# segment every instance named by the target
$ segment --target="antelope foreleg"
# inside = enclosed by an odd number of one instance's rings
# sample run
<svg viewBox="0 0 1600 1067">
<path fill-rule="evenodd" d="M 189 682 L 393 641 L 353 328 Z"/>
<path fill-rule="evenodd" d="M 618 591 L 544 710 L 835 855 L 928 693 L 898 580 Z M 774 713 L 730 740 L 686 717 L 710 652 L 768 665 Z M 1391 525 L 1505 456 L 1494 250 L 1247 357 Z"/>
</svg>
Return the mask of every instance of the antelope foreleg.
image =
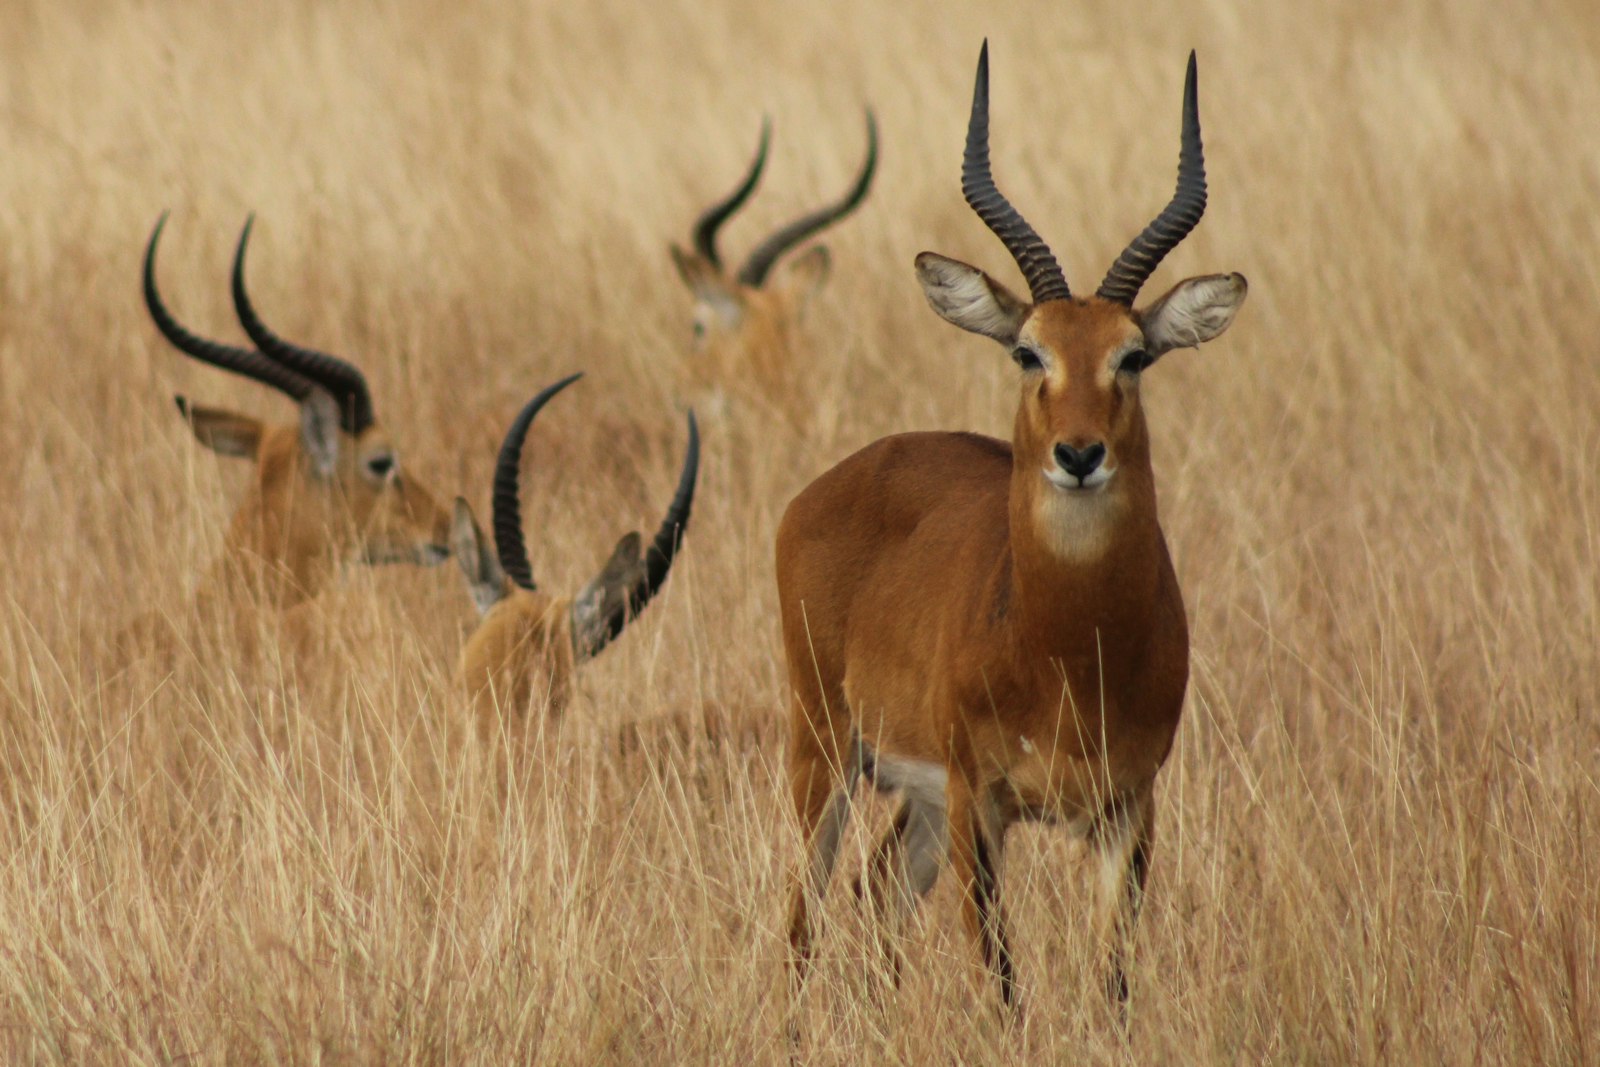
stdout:
<svg viewBox="0 0 1600 1067">
<path fill-rule="evenodd" d="M 977 945 L 986 967 L 999 981 L 1002 1001 L 1009 1010 L 1016 1007 L 1015 974 L 999 893 L 999 881 L 1003 844 L 1003 825 L 989 802 L 975 796 L 970 785 L 957 774 L 952 774 L 947 795 L 952 869 L 964 889 L 963 913 L 969 933 Z"/>
<path fill-rule="evenodd" d="M 804 984 L 813 950 L 812 901 L 820 903 L 830 878 L 850 815 L 851 796 L 859 770 L 857 763 L 835 768 L 820 760 L 807 768 L 794 770 L 791 785 L 804 839 L 804 858 L 794 883 L 789 920 L 790 958 L 795 992 Z"/>
<path fill-rule="evenodd" d="M 857 896 L 871 908 L 880 924 L 880 943 L 897 986 L 903 969 L 903 959 L 896 942 L 897 922 L 914 908 L 918 899 L 928 893 L 936 881 L 947 850 L 944 805 L 908 796 L 898 810 L 893 823 L 875 847 L 864 879 L 858 879 L 855 886 Z"/>
<path fill-rule="evenodd" d="M 1153 841 L 1154 808 L 1152 792 L 1148 788 L 1131 798 L 1114 802 L 1098 828 L 1096 843 L 1100 857 L 1099 899 L 1100 927 L 1109 951 L 1105 990 L 1108 1001 L 1121 1020 L 1126 1022 L 1126 1008 L 1129 992 L 1127 973 L 1150 864 Z"/>
</svg>

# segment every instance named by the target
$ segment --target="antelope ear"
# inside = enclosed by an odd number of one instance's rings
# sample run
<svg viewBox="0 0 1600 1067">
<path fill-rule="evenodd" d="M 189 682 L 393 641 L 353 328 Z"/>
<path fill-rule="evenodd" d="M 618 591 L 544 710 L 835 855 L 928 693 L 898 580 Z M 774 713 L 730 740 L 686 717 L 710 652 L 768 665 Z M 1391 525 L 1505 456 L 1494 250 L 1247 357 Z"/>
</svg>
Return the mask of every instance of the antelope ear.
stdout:
<svg viewBox="0 0 1600 1067">
<path fill-rule="evenodd" d="M 1218 336 L 1226 330 L 1246 297 L 1248 286 L 1243 274 L 1233 273 L 1194 277 L 1184 280 L 1139 313 L 1148 351 L 1154 357 L 1178 347 L 1195 347 Z"/>
<path fill-rule="evenodd" d="M 669 246 L 674 264 L 684 283 L 697 295 L 710 291 L 719 291 L 724 288 L 717 268 L 702 256 L 674 243 Z"/>
<path fill-rule="evenodd" d="M 788 260 L 780 269 L 779 286 L 791 294 L 796 310 L 803 310 L 805 306 L 825 285 L 831 273 L 831 255 L 824 245 L 815 245 L 803 253 Z"/>
<path fill-rule="evenodd" d="M 492 548 L 487 542 L 468 503 L 458 496 L 454 503 L 450 540 L 452 551 L 467 581 L 469 592 L 480 616 L 487 614 L 490 609 L 507 595 L 507 579 Z"/>
<path fill-rule="evenodd" d="M 931 307 L 945 320 L 964 329 L 995 340 L 1009 348 L 1016 343 L 1018 334 L 1031 309 L 1031 305 L 1021 300 L 983 271 L 959 261 L 930 252 L 923 252 L 916 257 L 915 266 L 926 297 Z"/>
<path fill-rule="evenodd" d="M 635 531 L 627 534 L 620 538 L 599 576 L 591 583 L 613 588 L 626 584 L 629 588 L 644 576 L 644 566 L 641 560 L 642 535 Z"/>
<path fill-rule="evenodd" d="M 641 558 L 641 534 L 632 532 L 619 539 L 610 558 L 597 576 L 585 585 L 573 602 L 571 614 L 575 646 L 581 657 L 603 644 L 607 637 L 605 631 L 618 611 L 627 612 L 633 592 L 645 579 L 646 568 Z"/>
<path fill-rule="evenodd" d="M 325 389 L 313 388 L 310 394 L 301 404 L 301 442 L 317 477 L 326 478 L 333 476 L 339 456 L 341 429 L 337 402 Z"/>
<path fill-rule="evenodd" d="M 227 410 L 193 405 L 183 395 L 176 395 L 173 399 L 198 441 L 204 446 L 220 455 L 253 459 L 257 456 L 263 428 L 259 421 Z"/>
</svg>

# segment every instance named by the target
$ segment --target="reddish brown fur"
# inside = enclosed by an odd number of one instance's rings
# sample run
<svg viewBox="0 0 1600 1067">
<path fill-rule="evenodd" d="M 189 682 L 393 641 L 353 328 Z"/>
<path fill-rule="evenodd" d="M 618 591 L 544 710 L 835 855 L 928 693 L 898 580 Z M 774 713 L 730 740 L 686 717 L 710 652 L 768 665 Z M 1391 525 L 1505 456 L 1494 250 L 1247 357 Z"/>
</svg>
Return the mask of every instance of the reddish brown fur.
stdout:
<svg viewBox="0 0 1600 1067">
<path fill-rule="evenodd" d="M 1148 854 L 1152 781 L 1174 742 L 1188 676 L 1187 626 L 1181 595 L 1157 518 L 1148 439 L 1136 376 L 1112 374 L 1111 361 L 1143 339 L 1136 312 L 1098 300 L 1041 304 L 1022 323 L 1017 338 L 1047 356 L 1047 371 L 1023 374 L 1012 444 L 966 433 L 909 433 L 874 442 L 817 479 L 791 502 L 778 531 L 776 555 L 784 640 L 793 694 L 789 781 L 810 845 L 855 756 L 857 737 L 882 757 L 922 760 L 945 769 L 952 861 L 967 893 L 968 927 L 1009 990 L 1009 968 L 998 911 L 979 890 L 985 847 L 998 854 L 1006 823 L 1032 814 L 1059 817 L 1097 828 L 1119 812 L 1130 813 L 1135 846 Z M 1114 476 L 1102 491 L 1071 498 L 1043 478 L 1055 443 L 1105 443 Z M 804 878 L 794 895 L 790 935 L 801 975 L 812 943 Z"/>
</svg>

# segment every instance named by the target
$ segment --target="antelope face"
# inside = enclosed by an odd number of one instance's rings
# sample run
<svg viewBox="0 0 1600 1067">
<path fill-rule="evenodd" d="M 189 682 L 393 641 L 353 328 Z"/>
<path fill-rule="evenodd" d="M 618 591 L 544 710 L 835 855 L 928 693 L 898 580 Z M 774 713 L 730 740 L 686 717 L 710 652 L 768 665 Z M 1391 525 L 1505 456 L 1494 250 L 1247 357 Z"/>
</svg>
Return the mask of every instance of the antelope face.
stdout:
<svg viewBox="0 0 1600 1067">
<path fill-rule="evenodd" d="M 1248 289 L 1243 275 L 1233 274 L 1188 279 L 1143 311 L 1098 298 L 1086 301 L 1052 301 L 1037 307 L 1020 328 L 1010 353 L 1024 374 L 1014 439 L 1019 455 L 1039 456 L 1044 479 L 1053 487 L 1072 495 L 1092 494 L 1110 487 L 1124 458 L 1144 467 L 1148 462 L 1148 443 L 1138 391 L 1142 373 L 1173 347 L 1196 346 L 1217 336 L 1229 326 Z"/>
<path fill-rule="evenodd" d="M 1074 498 L 1101 495 L 1112 485 L 1123 460 L 1141 459 L 1148 444 L 1138 400 L 1138 371 L 1149 363 L 1143 335 L 1128 309 L 1098 301 L 1084 304 L 1058 300 L 1037 308 L 1019 331 L 1010 354 L 1022 372 L 1022 388 L 1014 429 L 1014 446 L 1019 465 L 1031 460 L 1039 467 L 1039 475 L 1052 490 Z"/>
<path fill-rule="evenodd" d="M 340 445 L 348 446 L 349 460 L 340 464 L 339 487 L 359 540 L 348 555 L 368 564 L 405 562 L 432 566 L 440 563 L 449 556 L 450 517 L 423 483 L 403 471 L 398 453 L 381 428 L 373 426 L 355 440 L 344 434 Z"/>
<path fill-rule="evenodd" d="M 958 326 L 1002 343 L 1022 372 L 1022 389 L 1015 421 L 1013 444 L 1018 467 L 1033 466 L 1045 484 L 1069 498 L 1088 500 L 1116 486 L 1118 473 L 1126 464 L 1142 471 L 1148 467 L 1148 440 L 1139 398 L 1140 375 L 1162 355 L 1178 346 L 1196 346 L 1224 332 L 1248 292 L 1244 277 L 1237 274 L 1205 276 L 1186 280 L 1142 311 L 1098 297 L 1089 299 L 1055 298 L 1032 307 L 978 269 L 930 252 L 917 258 L 917 269 L 929 302 L 940 315 Z"/>
<path fill-rule="evenodd" d="M 268 427 L 249 417 L 220 409 L 193 405 L 179 397 L 180 408 L 200 443 L 219 454 L 253 459 L 258 467 L 255 499 L 241 507 L 267 535 L 272 556 L 281 556 L 291 571 L 305 576 L 320 569 L 316 561 L 338 562 L 438 564 L 449 555 L 449 518 L 424 485 L 402 473 L 397 451 L 381 428 L 373 424 L 357 437 L 340 429 L 332 398 L 318 390 L 302 406 L 301 426 Z"/>
</svg>

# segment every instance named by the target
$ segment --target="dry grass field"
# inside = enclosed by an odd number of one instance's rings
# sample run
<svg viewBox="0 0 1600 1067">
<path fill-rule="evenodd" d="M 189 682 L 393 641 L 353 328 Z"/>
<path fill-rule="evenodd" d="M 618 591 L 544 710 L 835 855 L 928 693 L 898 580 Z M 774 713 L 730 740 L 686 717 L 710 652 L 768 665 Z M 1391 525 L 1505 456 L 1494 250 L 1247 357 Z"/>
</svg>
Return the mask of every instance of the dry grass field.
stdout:
<svg viewBox="0 0 1600 1067">
<path fill-rule="evenodd" d="M 800 843 L 783 782 L 785 691 L 770 554 L 777 517 L 799 487 L 868 440 L 903 429 L 964 428 L 1008 435 L 1017 373 L 999 350 L 937 321 L 915 284 L 912 256 L 936 248 L 1021 285 L 1005 251 L 960 202 L 959 157 L 978 42 L 992 40 L 995 174 L 1084 290 L 1171 193 L 1184 56 L 1197 47 L 1212 196 L 1207 218 L 1146 289 L 1207 271 L 1243 271 L 1252 296 L 1224 339 L 1165 359 L 1145 383 L 1164 524 L 1189 605 L 1194 651 L 1188 712 L 1161 783 L 1158 839 L 1124 1036 L 1101 1003 L 1082 847 L 1055 830 L 1017 829 L 1006 872 L 1026 1017 L 1005 1029 L 942 883 L 909 937 L 907 981 L 886 991 L 872 933 L 845 886 L 889 808 L 867 797 L 829 898 L 818 969 L 801 1006 L 810 1063 L 1600 1063 L 1600 17 L 1587 0 L 1422 2 L 1007 5 L 623 3 L 208 3 L 8 0 L 0 40 L 0 1060 L 9 1063 L 785 1063 L 784 896 Z M 290 638 L 268 617 L 248 645 L 185 612 L 249 474 L 197 447 L 171 406 L 172 392 L 289 422 L 284 398 L 181 357 L 156 334 L 137 295 L 142 243 L 167 207 L 161 287 L 181 320 L 241 344 L 227 293 L 228 256 L 247 211 L 258 212 L 250 275 L 258 307 L 284 335 L 359 360 L 410 473 L 485 510 L 498 435 L 528 394 L 572 369 L 588 372 L 535 425 L 523 489 L 533 561 L 542 583 L 567 590 L 589 577 L 625 529 L 655 528 L 682 458 L 689 301 L 666 255 L 700 208 L 734 184 L 769 113 L 774 153 L 761 194 L 725 231 L 735 250 L 844 187 L 858 164 L 863 103 L 876 107 L 884 145 L 877 187 L 859 215 L 830 234 L 834 277 L 806 317 L 805 431 L 736 400 L 706 425 L 697 516 L 666 592 L 591 669 L 536 760 L 477 741 L 450 676 L 473 612 L 456 567 L 347 569 Z M 147 610 L 177 620 L 184 639 L 157 660 L 112 664 L 106 639 Z"/>
</svg>

